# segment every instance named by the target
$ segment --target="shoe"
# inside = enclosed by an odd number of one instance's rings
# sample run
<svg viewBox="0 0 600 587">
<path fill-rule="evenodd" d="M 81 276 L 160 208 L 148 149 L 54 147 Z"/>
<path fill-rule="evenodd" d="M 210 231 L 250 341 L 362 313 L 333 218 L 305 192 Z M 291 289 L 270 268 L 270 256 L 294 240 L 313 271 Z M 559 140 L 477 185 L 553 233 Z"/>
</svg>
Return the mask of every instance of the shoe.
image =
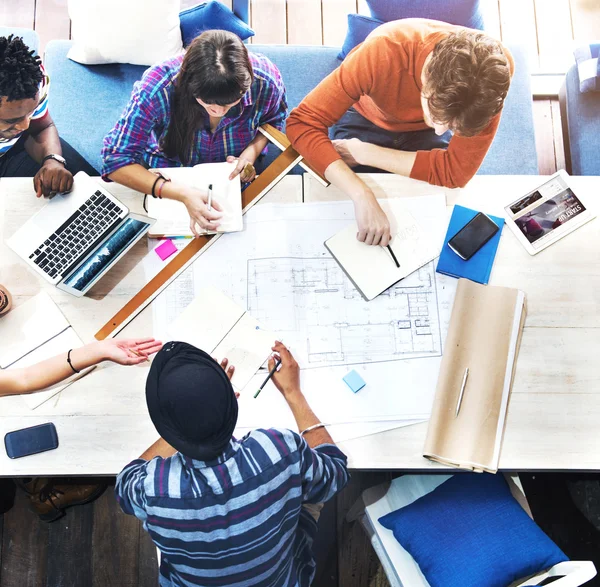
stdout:
<svg viewBox="0 0 600 587">
<path fill-rule="evenodd" d="M 2 478 L 0 481 L 0 515 L 1 515 L 7 512 L 13 507 L 14 503 L 16 488 L 15 484 L 12 479 L 6 478 Z"/>
<path fill-rule="evenodd" d="M 87 503 L 92 501 L 101 495 L 107 487 L 107 483 L 97 484 L 81 484 L 82 478 L 45 478 L 39 477 L 20 484 L 27 494 L 30 500 L 30 507 L 42 521 L 49 522 L 55 521 L 65 515 L 65 510 L 70 507 Z"/>
</svg>

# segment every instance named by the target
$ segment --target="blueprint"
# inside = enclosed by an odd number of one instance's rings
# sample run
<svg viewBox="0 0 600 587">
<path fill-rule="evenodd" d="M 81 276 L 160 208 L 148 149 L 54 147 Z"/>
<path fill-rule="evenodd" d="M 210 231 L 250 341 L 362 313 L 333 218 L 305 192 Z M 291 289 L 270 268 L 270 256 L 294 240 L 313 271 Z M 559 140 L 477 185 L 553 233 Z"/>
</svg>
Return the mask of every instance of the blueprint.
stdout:
<svg viewBox="0 0 600 587">
<path fill-rule="evenodd" d="M 435 273 L 435 261 L 426 265 L 369 302 L 365 302 L 322 244 L 354 219 L 352 202 L 330 202 L 311 204 L 267 204 L 253 207 L 244 217 L 244 231 L 224 235 L 153 301 L 155 336 L 164 339 L 169 326 L 194 298 L 194 292 L 207 284 L 215 287 L 241 305 L 267 329 L 273 331 L 291 349 L 301 368 L 302 387 L 312 408 L 324 420 L 339 423 L 340 428 L 351 428 L 343 422 L 372 422 L 422 420 L 429 417 L 456 285 L 455 279 Z M 251 396 L 266 374 L 259 372 L 240 399 L 240 427 L 283 425 L 289 420 L 284 403 L 271 383 L 255 401 Z M 441 248 L 447 225 L 447 214 L 443 195 L 402 199 L 405 205 L 424 231 L 429 231 Z M 357 370 L 368 385 L 354 395 L 341 379 L 351 369 Z M 148 268 L 148 278 L 157 269 Z"/>
</svg>

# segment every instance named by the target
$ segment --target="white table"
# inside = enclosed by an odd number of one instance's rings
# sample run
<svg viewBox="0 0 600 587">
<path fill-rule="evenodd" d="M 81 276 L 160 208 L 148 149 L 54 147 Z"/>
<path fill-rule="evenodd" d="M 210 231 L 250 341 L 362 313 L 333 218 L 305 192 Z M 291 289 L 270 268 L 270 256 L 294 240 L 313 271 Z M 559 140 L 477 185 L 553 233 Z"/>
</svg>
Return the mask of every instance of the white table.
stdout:
<svg viewBox="0 0 600 587">
<path fill-rule="evenodd" d="M 535 257 L 530 257 L 508 229 L 504 230 L 490 283 L 523 289 L 528 295 L 528 314 L 509 409 L 500 466 L 504 470 L 600 470 L 600 220 L 595 220 Z M 62 392 L 57 402 L 51 400 L 32 412 L 19 397 L 0 398 L 0 436 L 11 430 L 49 421 L 55 422 L 60 440 L 59 450 L 12 461 L 0 449 L 0 475 L 88 474 L 113 475 L 154 441 L 157 435 L 147 413 L 144 387 L 148 366 L 122 368 L 108 363 Z M 140 260 L 148 253 L 145 242 L 140 243 L 83 298 L 75 298 L 45 283 L 30 271 L 3 242 L 42 204 L 31 192 L 31 180 L 3 178 L 0 182 L 0 282 L 10 288 L 17 304 L 45 288 L 84 340 L 91 340 L 94 333 L 146 283 Z M 387 174 L 364 175 L 379 197 L 411 196 L 445 191 L 448 206 L 458 203 L 501 216 L 502 205 L 542 183 L 543 178 L 534 176 L 478 176 L 463 190 L 450 190 Z M 443 468 L 421 457 L 427 424 L 419 424 L 341 443 L 352 468 L 431 470 Z M 309 176 L 287 176 L 262 202 L 294 202 L 307 201 L 342 199 L 336 188 L 324 188 Z M 118 336 L 142 336 L 152 334 L 151 308 L 146 308 Z M 573 190 L 591 196 L 593 205 L 600 189 L 600 177 L 573 177 Z M 111 183 L 109 189 L 136 211 L 141 209 L 141 195 Z"/>
</svg>

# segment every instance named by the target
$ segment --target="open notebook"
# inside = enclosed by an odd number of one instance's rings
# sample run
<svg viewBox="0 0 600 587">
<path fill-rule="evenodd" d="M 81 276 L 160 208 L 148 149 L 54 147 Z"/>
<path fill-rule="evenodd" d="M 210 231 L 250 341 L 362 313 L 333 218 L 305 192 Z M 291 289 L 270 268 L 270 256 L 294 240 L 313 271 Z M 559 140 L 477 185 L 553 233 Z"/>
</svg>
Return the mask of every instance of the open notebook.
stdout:
<svg viewBox="0 0 600 587">
<path fill-rule="evenodd" d="M 509 398 L 526 311 L 526 298 L 524 292 L 510 288 L 480 285 L 465 279 L 459 279 L 440 370 L 431 418 L 429 423 L 423 456 L 444 464 L 477 471 L 497 472 Z M 460 404 L 460 411 L 456 414 L 465 371 L 469 369 Z"/>
<path fill-rule="evenodd" d="M 235 163 L 224 162 L 199 164 L 193 167 L 162 168 L 158 170 L 164 175 L 174 181 L 187 184 L 206 191 L 209 185 L 213 185 L 213 200 L 219 203 L 222 207 L 223 214 L 217 232 L 234 232 L 243 230 L 241 185 L 239 176 L 229 181 L 229 176 L 235 167 Z M 186 207 L 180 201 L 147 197 L 148 216 L 157 219 L 147 235 L 152 238 L 159 238 L 179 236 L 193 236 L 190 227 L 190 218 Z"/>
<path fill-rule="evenodd" d="M 187 342 L 205 351 L 219 361 L 226 357 L 235 367 L 232 385 L 239 391 L 245 387 L 270 355 L 276 337 L 272 332 L 263 330 L 258 321 L 251 316 L 239 305 L 213 287 L 204 287 L 198 292 L 192 302 L 180 315 L 169 330 L 169 334 L 172 340 Z"/>
<path fill-rule="evenodd" d="M 439 241 L 429 231 L 423 230 L 399 198 L 379 200 L 379 203 L 387 215 L 391 225 L 392 241 L 390 245 L 400 266 L 398 268 L 388 249 L 380 246 L 370 246 L 358 241 L 356 237 L 358 229 L 355 222 L 326 241 L 324 245 L 366 301 L 370 301 L 397 282 L 432 260 L 439 254 Z"/>
<path fill-rule="evenodd" d="M 0 320 L 0 368 L 12 369 L 25 368 L 63 353 L 66 355 L 69 349 L 80 347 L 83 343 L 55 303 L 47 293 L 42 291 L 31 299 L 15 308 Z M 55 395 L 76 380 L 92 370 L 87 369 L 47 389 L 22 396 L 23 400 L 30 409 L 34 409 Z"/>
</svg>

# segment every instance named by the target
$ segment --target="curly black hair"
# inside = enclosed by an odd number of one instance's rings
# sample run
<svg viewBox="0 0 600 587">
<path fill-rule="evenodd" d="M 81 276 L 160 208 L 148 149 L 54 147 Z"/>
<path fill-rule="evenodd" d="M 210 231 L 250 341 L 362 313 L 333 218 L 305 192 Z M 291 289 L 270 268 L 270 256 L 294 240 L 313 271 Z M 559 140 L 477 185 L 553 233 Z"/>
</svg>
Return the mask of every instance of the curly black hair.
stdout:
<svg viewBox="0 0 600 587">
<path fill-rule="evenodd" d="M 22 38 L 11 35 L 7 37 L 0 37 L 0 101 L 5 97 L 9 101 L 14 101 L 35 98 L 43 77 L 40 58 L 24 43 Z"/>
</svg>

